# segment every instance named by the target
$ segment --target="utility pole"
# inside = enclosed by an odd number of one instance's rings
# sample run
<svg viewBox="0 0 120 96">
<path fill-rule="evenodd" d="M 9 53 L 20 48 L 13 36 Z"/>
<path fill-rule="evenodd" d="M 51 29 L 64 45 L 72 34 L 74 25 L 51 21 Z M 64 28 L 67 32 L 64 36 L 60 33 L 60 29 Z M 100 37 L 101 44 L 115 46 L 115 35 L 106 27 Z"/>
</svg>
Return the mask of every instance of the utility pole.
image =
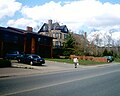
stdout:
<svg viewBox="0 0 120 96">
<path fill-rule="evenodd" d="M 87 33 L 85 31 L 84 36 L 84 54 L 85 54 L 87 50 L 86 51 L 87 47 L 86 49 L 87 45 L 86 47 L 87 43 L 87 40 L 86 42 L 87 38 Z"/>
</svg>

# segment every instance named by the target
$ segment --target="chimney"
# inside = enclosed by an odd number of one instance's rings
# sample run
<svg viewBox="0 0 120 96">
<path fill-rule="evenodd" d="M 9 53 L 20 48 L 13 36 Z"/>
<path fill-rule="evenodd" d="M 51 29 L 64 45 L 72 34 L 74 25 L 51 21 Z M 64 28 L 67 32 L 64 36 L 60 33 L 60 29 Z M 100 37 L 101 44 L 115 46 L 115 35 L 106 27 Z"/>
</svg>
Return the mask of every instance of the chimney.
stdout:
<svg viewBox="0 0 120 96">
<path fill-rule="evenodd" d="M 33 32 L 33 28 L 28 26 L 27 27 L 27 31 L 32 32 Z"/>
<path fill-rule="evenodd" d="M 85 31 L 84 36 L 84 38 L 87 39 L 87 33 Z"/>
<path fill-rule="evenodd" d="M 49 33 L 51 31 L 52 27 L 52 20 L 50 20 L 52 19 L 48 20 L 48 27 Z"/>
</svg>

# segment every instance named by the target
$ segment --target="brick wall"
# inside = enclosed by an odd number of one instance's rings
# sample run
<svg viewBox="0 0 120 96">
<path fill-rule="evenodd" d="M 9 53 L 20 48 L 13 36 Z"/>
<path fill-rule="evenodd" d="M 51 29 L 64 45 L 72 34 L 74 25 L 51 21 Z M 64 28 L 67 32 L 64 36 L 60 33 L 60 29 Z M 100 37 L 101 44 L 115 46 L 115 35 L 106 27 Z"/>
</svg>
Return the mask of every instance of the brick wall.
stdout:
<svg viewBox="0 0 120 96">
<path fill-rule="evenodd" d="M 102 57 L 98 57 L 88 56 L 82 56 L 70 55 L 70 59 L 72 59 L 76 57 L 80 60 L 89 60 L 97 62 L 107 62 L 107 58 Z"/>
<path fill-rule="evenodd" d="M 100 62 L 107 62 L 107 58 L 101 57 L 95 57 L 94 56 L 93 61 Z"/>
</svg>

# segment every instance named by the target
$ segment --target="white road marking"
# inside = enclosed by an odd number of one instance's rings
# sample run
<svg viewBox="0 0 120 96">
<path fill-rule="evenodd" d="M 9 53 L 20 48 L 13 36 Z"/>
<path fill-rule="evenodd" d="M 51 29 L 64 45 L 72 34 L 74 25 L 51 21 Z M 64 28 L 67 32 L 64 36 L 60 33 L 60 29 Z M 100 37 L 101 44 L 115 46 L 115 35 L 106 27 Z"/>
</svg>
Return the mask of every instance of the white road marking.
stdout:
<svg viewBox="0 0 120 96">
<path fill-rule="evenodd" d="M 30 89 L 23 90 L 11 93 L 4 94 L 3 96 L 6 96 L 13 95 L 26 92 L 32 91 L 44 88 L 55 86 L 68 83 L 78 81 L 87 79 L 96 77 L 105 75 L 117 72 L 119 72 L 120 70 L 117 70 L 108 72 L 104 73 L 101 73 L 94 75 L 89 76 L 77 79 L 75 79 L 67 81 L 54 84 L 50 84 L 46 86 L 38 87 Z"/>
</svg>

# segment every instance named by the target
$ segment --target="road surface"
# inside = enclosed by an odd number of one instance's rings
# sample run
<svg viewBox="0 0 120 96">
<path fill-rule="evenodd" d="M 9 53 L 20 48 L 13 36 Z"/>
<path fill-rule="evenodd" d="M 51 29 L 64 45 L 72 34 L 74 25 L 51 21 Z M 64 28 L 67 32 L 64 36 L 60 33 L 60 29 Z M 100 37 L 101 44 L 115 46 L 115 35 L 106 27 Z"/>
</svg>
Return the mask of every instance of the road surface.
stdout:
<svg viewBox="0 0 120 96">
<path fill-rule="evenodd" d="M 28 76 L 15 77 L 3 79 L 0 79 L 0 96 L 120 96 L 120 64 L 114 64 L 112 65 L 97 67 L 83 69 L 79 68 L 67 71 L 58 72 L 54 73 L 32 75 Z"/>
</svg>

